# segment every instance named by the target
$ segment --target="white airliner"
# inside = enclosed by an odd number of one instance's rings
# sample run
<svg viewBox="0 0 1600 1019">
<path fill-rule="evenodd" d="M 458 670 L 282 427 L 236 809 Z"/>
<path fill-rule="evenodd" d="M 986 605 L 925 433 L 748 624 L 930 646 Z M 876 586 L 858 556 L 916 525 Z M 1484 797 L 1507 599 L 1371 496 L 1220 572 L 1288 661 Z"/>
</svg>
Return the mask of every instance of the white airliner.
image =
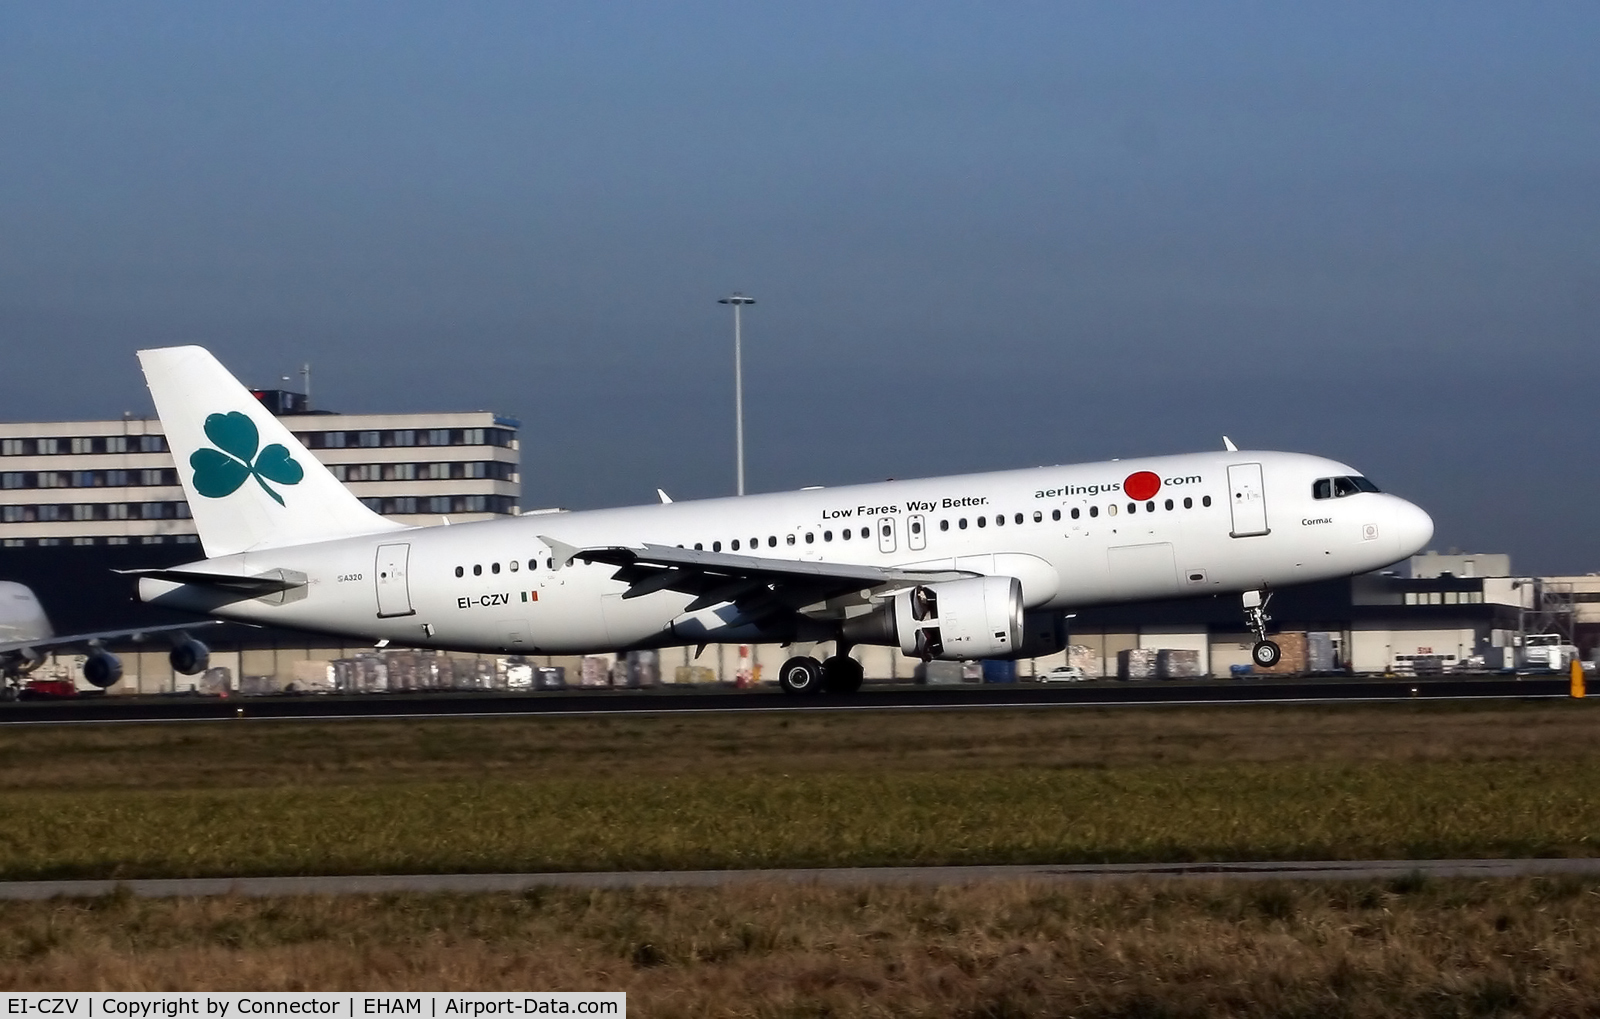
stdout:
<svg viewBox="0 0 1600 1019">
<path fill-rule="evenodd" d="M 1432 519 L 1416 505 L 1379 491 L 1353 468 L 1321 457 L 1277 452 L 1226 451 L 944 477 L 582 512 L 545 513 L 470 524 L 408 527 L 368 510 L 207 352 L 193 346 L 141 351 L 140 358 L 208 558 L 170 569 L 143 571 L 139 592 L 146 602 L 213 616 L 404 645 L 513 654 L 576 654 L 727 642 L 830 643 L 834 653 L 824 662 L 800 654 L 783 664 L 778 680 L 788 693 L 858 690 L 863 670 L 847 653 L 854 644 L 887 644 L 924 660 L 1034 657 L 1064 645 L 1064 611 L 1085 605 L 1224 593 L 1239 593 L 1259 664 L 1275 664 L 1280 650 L 1267 636 L 1265 602 L 1275 587 L 1372 571 L 1418 552 L 1432 536 Z"/>
<path fill-rule="evenodd" d="M 81 649 L 86 653 L 83 669 L 85 680 L 102 689 L 115 684 L 122 676 L 121 660 L 103 648 L 104 643 L 123 640 L 141 641 L 161 633 L 171 642 L 170 663 L 176 672 L 192 675 L 205 670 L 209 651 L 204 644 L 190 636 L 188 631 L 210 625 L 213 621 L 64 635 L 57 635 L 35 593 L 25 584 L 0 580 L 0 700 L 10 700 L 22 693 L 26 677 L 43 663 L 48 653 L 68 649 Z"/>
</svg>

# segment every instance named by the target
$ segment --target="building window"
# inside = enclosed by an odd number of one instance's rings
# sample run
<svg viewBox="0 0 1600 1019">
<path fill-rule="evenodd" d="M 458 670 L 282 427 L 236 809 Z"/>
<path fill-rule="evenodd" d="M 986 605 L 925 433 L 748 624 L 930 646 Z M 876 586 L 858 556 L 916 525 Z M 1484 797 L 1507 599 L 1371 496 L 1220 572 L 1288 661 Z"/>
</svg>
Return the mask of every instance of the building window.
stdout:
<svg viewBox="0 0 1600 1019">
<path fill-rule="evenodd" d="M 378 431 L 363 431 L 359 433 L 358 439 L 360 447 L 371 448 L 375 448 L 381 446 L 381 433 Z"/>
<path fill-rule="evenodd" d="M 393 446 L 402 447 L 408 447 L 416 445 L 416 438 L 414 430 L 396 430 L 391 433 Z"/>
<path fill-rule="evenodd" d="M 166 441 L 164 435 L 144 435 L 139 437 L 139 452 L 168 452 Z"/>
<path fill-rule="evenodd" d="M 105 452 L 110 453 L 123 453 L 128 452 L 128 440 L 126 436 L 110 436 L 105 438 Z"/>
<path fill-rule="evenodd" d="M 36 440 L 36 445 L 37 455 L 54 455 L 59 452 L 60 440 L 56 438 L 41 438 Z"/>
<path fill-rule="evenodd" d="M 31 444 L 31 440 L 15 438 L 0 440 L 0 455 L 11 456 L 28 455 L 29 451 L 27 447 Z"/>
</svg>

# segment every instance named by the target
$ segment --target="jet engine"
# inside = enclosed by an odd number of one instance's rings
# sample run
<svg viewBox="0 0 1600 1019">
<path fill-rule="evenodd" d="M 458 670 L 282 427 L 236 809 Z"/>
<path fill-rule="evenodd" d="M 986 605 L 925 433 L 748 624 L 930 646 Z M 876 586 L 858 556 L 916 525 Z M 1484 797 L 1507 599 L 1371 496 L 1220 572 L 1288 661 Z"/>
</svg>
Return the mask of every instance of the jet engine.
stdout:
<svg viewBox="0 0 1600 1019">
<path fill-rule="evenodd" d="M 898 645 L 904 654 L 925 659 L 959 660 L 1013 656 L 1022 644 L 1024 614 L 1021 584 L 1014 576 L 991 576 L 922 585 L 895 593 L 891 601 L 877 607 L 873 612 L 844 622 L 843 637 L 854 643 Z"/>
<path fill-rule="evenodd" d="M 1058 653 L 1066 648 L 1069 637 L 1065 614 L 1060 610 L 1048 611 L 1031 611 L 1024 614 L 1022 643 L 1009 657 L 1017 659 L 1039 658 Z"/>
<path fill-rule="evenodd" d="M 122 661 L 115 655 L 104 650 L 96 649 L 85 660 L 83 668 L 84 677 L 91 684 L 102 689 L 110 687 L 119 681 L 123 675 Z"/>
<path fill-rule="evenodd" d="M 193 675 L 206 671 L 209 661 L 209 650 L 205 644 L 191 637 L 186 637 L 183 641 L 175 645 L 169 654 L 169 661 L 174 671 L 184 675 Z"/>
</svg>

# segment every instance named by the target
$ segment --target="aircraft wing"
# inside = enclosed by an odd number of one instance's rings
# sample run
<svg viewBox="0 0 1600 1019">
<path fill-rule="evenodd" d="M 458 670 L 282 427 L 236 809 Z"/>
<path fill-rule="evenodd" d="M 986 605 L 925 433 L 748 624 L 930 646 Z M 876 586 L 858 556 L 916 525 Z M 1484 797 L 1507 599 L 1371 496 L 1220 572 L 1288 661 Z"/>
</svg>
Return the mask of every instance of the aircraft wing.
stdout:
<svg viewBox="0 0 1600 1019">
<path fill-rule="evenodd" d="M 48 636 L 29 640 L 0 642 L 0 655 L 13 651 L 26 650 L 41 652 L 72 646 L 88 646 L 94 643 L 128 639 L 139 642 L 151 635 L 201 629 L 210 626 L 221 625 L 224 620 L 203 620 L 192 623 L 174 624 L 77 634 Z"/>
<path fill-rule="evenodd" d="M 951 569 L 908 569 L 855 564 L 788 560 L 649 544 L 640 547 L 608 546 L 582 548 L 540 535 L 560 563 L 573 559 L 618 566 L 616 578 L 631 584 L 622 598 L 636 598 L 665 589 L 698 596 L 685 609 L 691 612 L 732 601 L 741 613 L 735 623 L 758 622 L 833 598 L 882 586 L 939 582 L 977 576 L 970 572 Z"/>
</svg>

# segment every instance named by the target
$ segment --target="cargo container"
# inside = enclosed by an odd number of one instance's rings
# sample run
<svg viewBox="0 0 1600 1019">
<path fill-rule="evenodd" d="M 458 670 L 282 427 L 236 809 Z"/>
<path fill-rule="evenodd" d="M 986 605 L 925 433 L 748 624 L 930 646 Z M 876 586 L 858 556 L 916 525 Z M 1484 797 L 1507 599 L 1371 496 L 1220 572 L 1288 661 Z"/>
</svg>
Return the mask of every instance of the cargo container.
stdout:
<svg viewBox="0 0 1600 1019">
<path fill-rule="evenodd" d="M 1159 649 L 1157 653 L 1156 673 L 1159 678 L 1168 680 L 1179 679 L 1199 679 L 1202 673 L 1199 650 L 1190 649 Z"/>
<path fill-rule="evenodd" d="M 1158 653 L 1157 649 L 1141 648 L 1131 648 L 1119 651 L 1117 656 L 1118 666 L 1117 677 L 1121 680 L 1141 680 L 1155 678 L 1157 669 Z"/>
<path fill-rule="evenodd" d="M 1013 660 L 982 660 L 981 665 L 981 674 L 983 683 L 1015 683 L 1017 679 L 1017 663 Z"/>
</svg>

